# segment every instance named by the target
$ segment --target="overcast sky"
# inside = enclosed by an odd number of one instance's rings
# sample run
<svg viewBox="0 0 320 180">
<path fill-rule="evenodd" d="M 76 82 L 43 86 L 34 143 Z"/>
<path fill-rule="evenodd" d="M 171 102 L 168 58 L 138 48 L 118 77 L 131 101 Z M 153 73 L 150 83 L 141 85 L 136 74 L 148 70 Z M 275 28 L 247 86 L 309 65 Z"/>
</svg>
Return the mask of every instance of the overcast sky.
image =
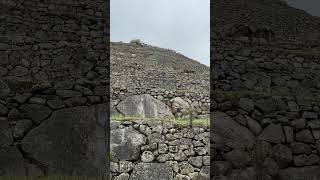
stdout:
<svg viewBox="0 0 320 180">
<path fill-rule="evenodd" d="M 293 7 L 307 11 L 310 14 L 314 16 L 319 16 L 320 18 L 320 0 L 287 0 L 288 4 L 292 6 Z"/>
<path fill-rule="evenodd" d="M 111 0 L 111 22 L 110 26 L 111 36 L 111 41 L 121 41 L 128 42 L 133 39 L 138 38 L 142 40 L 142 42 L 164 48 L 172 49 L 188 57 L 198 61 L 209 66 L 210 58 L 210 5 L 209 7 L 210 0 Z"/>
</svg>

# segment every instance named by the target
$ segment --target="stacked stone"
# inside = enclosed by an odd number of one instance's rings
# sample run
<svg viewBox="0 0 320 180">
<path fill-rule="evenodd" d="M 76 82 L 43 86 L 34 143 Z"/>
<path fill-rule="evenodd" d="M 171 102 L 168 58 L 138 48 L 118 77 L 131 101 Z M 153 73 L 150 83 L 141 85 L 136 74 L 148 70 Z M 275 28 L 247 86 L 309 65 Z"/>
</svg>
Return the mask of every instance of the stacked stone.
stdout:
<svg viewBox="0 0 320 180">
<path fill-rule="evenodd" d="M 141 180 L 148 179 L 161 179 L 165 180 L 174 179 L 210 179 L 210 149 L 209 128 L 203 127 L 197 127 L 191 128 L 175 126 L 169 123 L 165 123 L 152 121 L 146 121 L 138 120 L 133 122 L 129 121 L 121 122 L 115 121 L 111 121 L 111 169 L 112 175 L 114 180 L 131 179 L 137 179 Z"/>
<path fill-rule="evenodd" d="M 204 92 L 183 91 L 181 90 L 168 90 L 161 88 L 154 88 L 150 89 L 144 88 L 139 88 L 133 89 L 122 86 L 120 87 L 113 87 L 111 91 L 111 98 L 115 107 L 122 101 L 126 98 L 130 96 L 144 94 L 148 94 L 157 99 L 161 101 L 170 107 L 174 111 L 172 100 L 178 97 L 184 99 L 182 100 L 194 108 L 192 110 L 194 118 L 200 118 L 198 119 L 208 118 L 209 114 L 210 101 L 208 93 Z M 173 112 L 176 118 L 181 118 L 186 117 L 184 112 L 181 112 L 179 108 L 179 111 Z"/>
<path fill-rule="evenodd" d="M 111 50 L 111 86 L 125 86 L 132 89 L 143 88 L 151 88 L 160 87 L 169 90 L 182 89 L 186 89 L 199 92 L 209 92 L 209 67 L 201 64 L 182 55 L 169 50 L 147 45 L 140 46 L 133 43 L 116 43 L 112 42 L 110 46 Z"/>
<path fill-rule="evenodd" d="M 213 112 L 211 119 L 213 125 L 212 142 L 212 161 L 211 166 L 214 178 L 241 179 L 253 179 L 257 178 L 286 180 L 287 179 L 319 179 L 320 159 L 319 139 L 320 121 L 319 82 L 320 67 L 317 56 L 313 54 L 307 55 L 297 55 L 286 52 L 293 49 L 294 43 L 290 47 L 274 44 L 257 44 L 253 46 L 246 42 L 233 40 L 232 44 L 228 40 L 220 42 L 217 48 L 216 60 L 213 65 L 214 73 L 212 101 L 211 102 Z"/>
<path fill-rule="evenodd" d="M 1 34 L 0 53 L 0 118 L 1 128 L 0 133 L 1 137 L 0 154 L 0 175 L 9 176 L 37 176 L 57 174 L 62 175 L 101 175 L 101 168 L 105 171 L 105 159 L 100 160 L 95 164 L 84 162 L 75 163 L 73 169 L 69 169 L 72 162 L 76 161 L 71 159 L 67 151 L 73 151 L 73 157 L 93 159 L 95 157 L 89 157 L 74 149 L 77 145 L 70 147 L 65 144 L 72 144 L 70 138 L 77 138 L 78 133 L 76 129 L 86 125 L 88 129 L 82 129 L 83 134 L 95 139 L 89 142 L 96 145 L 105 145 L 105 139 L 96 139 L 96 135 L 104 135 L 96 121 L 101 120 L 100 115 L 93 115 L 93 108 L 100 112 L 98 104 L 103 104 L 107 102 L 109 94 L 108 77 L 109 63 L 107 59 L 106 43 L 103 34 L 105 30 L 104 7 L 104 1 L 73 0 L 65 2 L 47 1 L 35 1 L 9 0 L 0 2 L 2 16 L 0 30 Z M 76 121 L 80 116 L 86 117 L 88 121 Z M 106 148 L 98 148 L 96 153 L 101 153 Z M 96 130 L 95 135 L 87 131 Z M 84 142 L 79 139 L 78 146 Z M 92 115 L 92 117 L 85 116 L 85 114 Z M 57 136 L 61 136 L 57 143 Z M 86 166 L 86 170 L 79 166 Z M 92 126 L 85 124 L 91 122 Z M 103 124 L 104 120 L 98 122 Z"/>
</svg>

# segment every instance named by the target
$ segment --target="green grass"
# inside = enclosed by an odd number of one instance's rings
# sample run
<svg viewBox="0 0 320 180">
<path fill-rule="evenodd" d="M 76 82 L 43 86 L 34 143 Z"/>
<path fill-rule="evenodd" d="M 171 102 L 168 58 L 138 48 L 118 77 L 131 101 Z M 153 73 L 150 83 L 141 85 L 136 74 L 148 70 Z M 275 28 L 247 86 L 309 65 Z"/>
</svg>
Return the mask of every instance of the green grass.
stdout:
<svg viewBox="0 0 320 180">
<path fill-rule="evenodd" d="M 116 116 L 112 116 L 111 119 L 111 120 L 116 121 L 121 121 L 119 122 L 126 121 L 134 121 L 138 120 L 153 121 L 164 123 L 172 123 L 174 126 L 185 127 L 189 126 L 189 119 L 181 119 L 183 118 L 177 119 L 154 119 L 150 118 L 132 117 Z M 193 119 L 192 122 L 192 126 L 195 127 L 210 127 L 210 120 L 208 119 Z"/>
<path fill-rule="evenodd" d="M 107 178 L 97 177 L 91 177 L 73 176 L 51 176 L 43 177 L 25 176 L 0 176 L 0 180 L 103 180 Z"/>
</svg>

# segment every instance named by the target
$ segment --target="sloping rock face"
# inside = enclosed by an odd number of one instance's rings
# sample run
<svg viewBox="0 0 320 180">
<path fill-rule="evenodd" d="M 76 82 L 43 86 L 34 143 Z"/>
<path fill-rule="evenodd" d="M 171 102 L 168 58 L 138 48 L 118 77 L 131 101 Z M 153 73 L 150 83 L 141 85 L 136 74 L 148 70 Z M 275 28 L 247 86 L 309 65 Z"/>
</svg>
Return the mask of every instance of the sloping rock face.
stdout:
<svg viewBox="0 0 320 180">
<path fill-rule="evenodd" d="M 111 79 L 111 87 L 119 86 L 118 87 L 124 86 L 133 90 L 138 90 L 142 88 L 150 89 L 156 87 L 162 87 L 167 90 L 184 89 L 200 92 L 209 92 L 209 67 L 200 63 L 199 62 L 188 58 L 171 50 L 166 49 L 143 44 L 115 42 L 111 42 L 110 47 Z"/>
<path fill-rule="evenodd" d="M 161 119 L 166 118 L 173 118 L 172 112 L 168 106 L 160 101 L 147 94 L 142 94 L 144 95 L 136 95 L 128 97 L 117 105 L 117 109 L 121 112 L 120 113 L 126 116 L 136 117 L 149 118 L 157 118 Z"/>
<path fill-rule="evenodd" d="M 39 126 L 31 131 L 27 135 L 22 141 L 22 150 L 30 157 L 46 168 L 48 175 L 73 175 L 96 176 L 101 176 L 105 173 L 106 163 L 106 146 L 105 127 L 107 120 L 107 105 L 95 105 L 97 106 L 83 107 L 85 106 L 59 110 L 54 112 L 50 118 L 46 120 Z"/>
</svg>

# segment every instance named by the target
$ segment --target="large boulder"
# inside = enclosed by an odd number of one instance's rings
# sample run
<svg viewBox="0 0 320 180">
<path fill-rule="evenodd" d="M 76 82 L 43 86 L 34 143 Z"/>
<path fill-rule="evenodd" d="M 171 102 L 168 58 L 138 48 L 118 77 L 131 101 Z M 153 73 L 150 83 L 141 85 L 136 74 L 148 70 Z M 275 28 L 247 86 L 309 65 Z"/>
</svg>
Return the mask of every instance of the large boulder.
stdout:
<svg viewBox="0 0 320 180">
<path fill-rule="evenodd" d="M 147 138 L 142 134 L 137 131 L 131 127 L 125 127 L 127 128 L 117 129 L 111 130 L 110 137 L 110 151 L 112 156 L 117 159 L 122 161 L 127 160 L 135 160 L 139 159 L 141 146 L 146 144 L 146 142 Z"/>
<path fill-rule="evenodd" d="M 295 168 L 287 168 L 279 171 L 279 180 L 313 180 L 320 179 L 320 166 L 305 166 L 307 167 Z"/>
<path fill-rule="evenodd" d="M 172 180 L 173 178 L 173 171 L 171 167 L 167 164 L 163 163 L 138 163 L 134 168 L 134 169 L 130 177 L 130 180 Z"/>
<path fill-rule="evenodd" d="M 210 137 L 215 146 L 219 148 L 229 147 L 234 148 L 248 149 L 252 149 L 255 141 L 253 135 L 250 131 L 250 130 L 242 126 L 225 113 L 221 112 L 214 112 L 211 116 L 211 121 L 213 125 L 212 133 Z"/>
<path fill-rule="evenodd" d="M 176 97 L 170 100 L 171 104 L 171 106 L 173 113 L 180 112 L 184 115 L 189 113 L 189 110 L 191 106 L 189 102 L 186 101 L 180 97 Z"/>
<path fill-rule="evenodd" d="M 153 118 L 157 118 L 161 119 L 166 118 L 174 118 L 170 109 L 167 105 L 160 101 L 147 94 L 142 94 L 144 95 L 136 95 L 128 97 L 117 105 L 117 108 L 123 115 L 132 117 Z"/>
<path fill-rule="evenodd" d="M 53 113 L 51 117 L 44 121 L 36 128 L 29 132 L 22 141 L 22 150 L 30 156 L 31 158 L 40 163 L 48 169 L 48 175 L 67 175 L 90 176 L 100 176 L 104 175 L 106 166 L 106 134 L 105 130 L 106 122 L 108 121 L 107 116 L 108 111 L 107 107 L 104 103 L 103 105 L 99 105 L 87 107 L 85 106 L 58 110 Z"/>
</svg>

